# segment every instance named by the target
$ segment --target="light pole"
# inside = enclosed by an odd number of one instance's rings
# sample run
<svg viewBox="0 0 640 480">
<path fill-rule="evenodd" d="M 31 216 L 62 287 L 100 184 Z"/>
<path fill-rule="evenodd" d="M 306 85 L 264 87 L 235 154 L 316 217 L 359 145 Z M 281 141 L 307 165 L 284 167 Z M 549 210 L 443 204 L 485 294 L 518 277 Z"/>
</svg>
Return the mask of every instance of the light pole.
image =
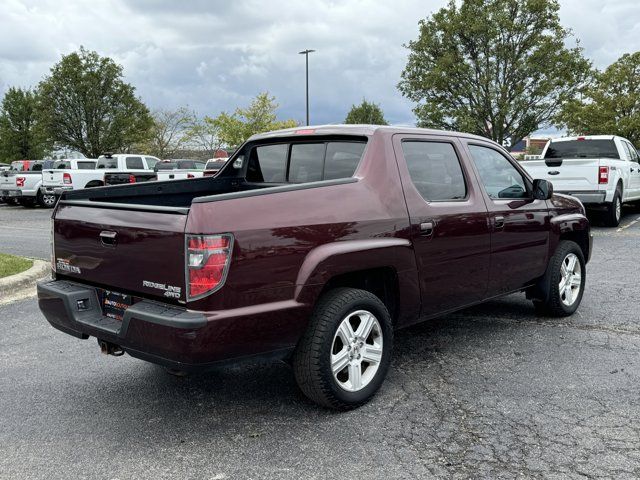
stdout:
<svg viewBox="0 0 640 480">
<path fill-rule="evenodd" d="M 308 59 L 310 53 L 315 52 L 315 50 L 311 49 L 307 49 L 298 53 L 305 55 L 306 65 L 306 125 L 308 126 L 310 122 L 309 117 L 309 71 L 308 66 L 309 64 Z"/>
</svg>

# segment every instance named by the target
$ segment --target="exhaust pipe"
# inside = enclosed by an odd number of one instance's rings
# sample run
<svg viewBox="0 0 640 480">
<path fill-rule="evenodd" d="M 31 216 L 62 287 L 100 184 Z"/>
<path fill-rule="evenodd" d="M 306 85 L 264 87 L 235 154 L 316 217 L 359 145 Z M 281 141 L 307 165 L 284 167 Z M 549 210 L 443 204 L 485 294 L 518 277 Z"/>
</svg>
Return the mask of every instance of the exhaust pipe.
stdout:
<svg viewBox="0 0 640 480">
<path fill-rule="evenodd" d="M 98 342 L 100 347 L 101 353 L 106 355 L 121 356 L 125 353 L 123 349 L 118 345 L 99 339 Z"/>
</svg>

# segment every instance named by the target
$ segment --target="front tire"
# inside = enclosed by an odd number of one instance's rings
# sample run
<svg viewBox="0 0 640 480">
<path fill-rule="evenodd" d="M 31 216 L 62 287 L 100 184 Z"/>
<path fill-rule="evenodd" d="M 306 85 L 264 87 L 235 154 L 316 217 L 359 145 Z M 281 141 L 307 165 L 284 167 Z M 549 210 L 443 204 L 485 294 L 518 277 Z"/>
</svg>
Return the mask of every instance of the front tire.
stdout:
<svg viewBox="0 0 640 480">
<path fill-rule="evenodd" d="M 579 307 L 584 292 L 586 277 L 586 267 L 583 252 L 575 242 L 565 240 L 560 242 L 554 254 L 551 258 L 545 275 L 542 280 L 541 290 L 544 292 L 545 300 L 534 300 L 536 311 L 540 314 L 558 317 L 564 317 L 572 315 Z"/>
<path fill-rule="evenodd" d="M 622 197 L 621 192 L 619 187 L 615 193 L 613 199 L 611 203 L 607 205 L 607 209 L 605 213 L 605 218 L 604 218 L 606 226 L 611 227 L 617 227 L 620 223 L 622 212 Z"/>
<path fill-rule="evenodd" d="M 393 344 L 393 332 L 391 318 L 387 309 L 379 298 L 367 291 L 350 288 L 338 288 L 323 295 L 316 306 L 307 329 L 294 352 L 293 365 L 296 381 L 304 394 L 319 405 L 339 410 L 353 409 L 367 402 L 379 389 L 389 369 Z"/>
</svg>

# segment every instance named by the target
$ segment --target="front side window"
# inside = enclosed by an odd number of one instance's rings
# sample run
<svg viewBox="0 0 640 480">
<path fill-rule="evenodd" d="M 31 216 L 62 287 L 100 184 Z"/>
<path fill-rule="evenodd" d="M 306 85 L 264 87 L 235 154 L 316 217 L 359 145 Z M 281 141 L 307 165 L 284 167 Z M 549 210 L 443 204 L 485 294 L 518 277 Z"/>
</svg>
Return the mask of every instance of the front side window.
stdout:
<svg viewBox="0 0 640 480">
<path fill-rule="evenodd" d="M 424 199 L 428 201 L 450 201 L 464 199 L 467 193 L 463 172 L 458 157 L 452 144 L 443 142 L 407 141 L 402 141 L 402 147 L 403 153 L 413 184 Z"/>
<path fill-rule="evenodd" d="M 126 168 L 129 169 L 144 169 L 144 167 L 143 162 L 141 157 L 126 157 Z"/>
<path fill-rule="evenodd" d="M 488 196 L 493 199 L 503 199 L 526 198 L 528 195 L 525 180 L 521 173 L 515 168 L 508 159 L 497 151 L 490 148 L 474 145 L 469 145 L 470 152 Z"/>
<path fill-rule="evenodd" d="M 159 161 L 157 158 L 151 157 L 145 157 L 146 162 L 147 164 L 147 168 L 151 170 L 153 170 L 155 166 Z"/>
</svg>

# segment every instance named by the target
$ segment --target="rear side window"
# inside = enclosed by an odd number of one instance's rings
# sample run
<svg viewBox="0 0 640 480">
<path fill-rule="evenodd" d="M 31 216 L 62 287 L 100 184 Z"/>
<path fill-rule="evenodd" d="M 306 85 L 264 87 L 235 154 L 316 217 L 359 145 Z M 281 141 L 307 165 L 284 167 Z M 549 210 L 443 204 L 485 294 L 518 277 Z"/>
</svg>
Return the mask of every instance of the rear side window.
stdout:
<svg viewBox="0 0 640 480">
<path fill-rule="evenodd" d="M 410 141 L 402 141 L 403 153 L 413 184 L 424 199 L 428 201 L 447 201 L 464 199 L 467 193 L 465 181 L 460 162 L 454 148 L 450 143 L 440 142 Z"/>
<path fill-rule="evenodd" d="M 127 170 L 128 169 L 144 169 L 144 165 L 141 157 L 126 157 L 125 162 Z"/>
<path fill-rule="evenodd" d="M 581 140 L 573 140 L 550 142 L 545 154 L 544 158 L 555 158 L 559 159 L 568 158 L 614 158 L 619 159 L 619 155 L 613 139 L 609 140 L 595 139 L 585 139 Z"/>
<path fill-rule="evenodd" d="M 95 169 L 95 162 L 79 162 L 81 161 L 77 162 L 78 169 Z"/>
</svg>

